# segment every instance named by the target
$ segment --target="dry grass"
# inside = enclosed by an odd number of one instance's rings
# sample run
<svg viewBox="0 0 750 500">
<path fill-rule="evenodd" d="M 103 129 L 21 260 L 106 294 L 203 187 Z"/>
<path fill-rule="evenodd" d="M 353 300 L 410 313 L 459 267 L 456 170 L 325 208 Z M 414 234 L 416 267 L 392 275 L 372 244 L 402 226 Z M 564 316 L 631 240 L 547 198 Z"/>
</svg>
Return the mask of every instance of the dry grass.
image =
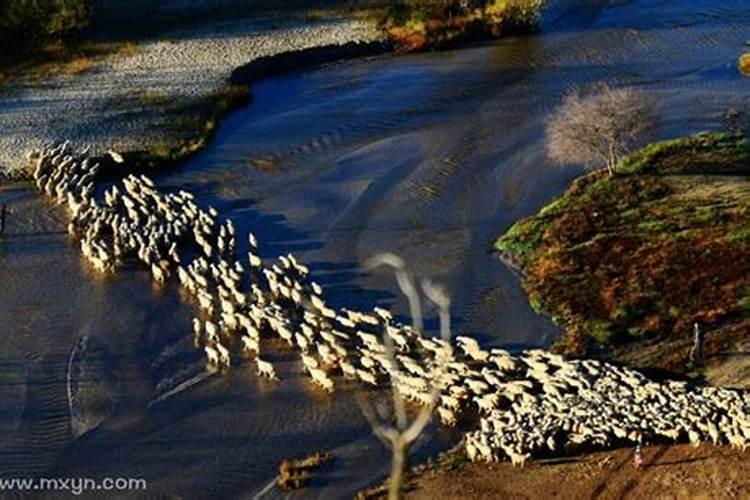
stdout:
<svg viewBox="0 0 750 500">
<path fill-rule="evenodd" d="M 67 43 L 57 42 L 49 44 L 36 54 L 24 61 L 4 68 L 0 68 L 0 84 L 7 83 L 16 80 L 35 82 L 44 81 L 54 77 L 73 78 L 92 70 L 105 59 L 111 57 L 131 57 L 135 55 L 141 50 L 138 44 L 132 41 L 116 42 L 100 42 L 86 41 L 78 43 Z"/>
<path fill-rule="evenodd" d="M 58 73 L 63 76 L 70 78 L 86 72 L 92 69 L 96 63 L 91 57 L 81 56 L 82 57 L 77 57 L 64 64 L 59 68 Z"/>
<path fill-rule="evenodd" d="M 134 56 L 139 54 L 141 50 L 140 46 L 136 42 L 128 41 L 117 45 L 115 52 L 117 56 L 125 58 Z"/>
</svg>

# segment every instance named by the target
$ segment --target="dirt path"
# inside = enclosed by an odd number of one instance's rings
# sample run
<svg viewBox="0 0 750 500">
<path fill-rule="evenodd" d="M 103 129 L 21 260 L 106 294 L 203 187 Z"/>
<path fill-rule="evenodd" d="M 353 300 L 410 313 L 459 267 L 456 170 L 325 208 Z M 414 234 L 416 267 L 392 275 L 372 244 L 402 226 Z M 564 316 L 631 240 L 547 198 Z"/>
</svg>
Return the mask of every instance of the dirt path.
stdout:
<svg viewBox="0 0 750 500">
<path fill-rule="evenodd" d="M 513 468 L 509 463 L 493 464 L 468 464 L 454 471 L 429 471 L 416 480 L 416 489 L 407 496 L 413 499 L 449 498 L 453 499 L 526 498 L 533 499 L 550 498 L 583 499 L 726 498 L 750 498 L 750 450 L 742 452 L 726 447 L 703 445 L 697 448 L 687 445 L 645 447 L 644 452 L 645 467 L 640 470 L 634 470 L 631 449 L 622 449 L 576 457 L 535 461 L 527 464 L 525 468 Z"/>
</svg>

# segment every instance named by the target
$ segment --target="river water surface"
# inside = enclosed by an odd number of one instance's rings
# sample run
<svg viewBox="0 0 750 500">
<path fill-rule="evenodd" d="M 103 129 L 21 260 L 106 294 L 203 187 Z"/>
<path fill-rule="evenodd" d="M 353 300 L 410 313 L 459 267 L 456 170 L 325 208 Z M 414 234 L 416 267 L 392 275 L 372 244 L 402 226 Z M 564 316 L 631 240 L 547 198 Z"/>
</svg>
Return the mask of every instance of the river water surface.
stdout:
<svg viewBox="0 0 750 500">
<path fill-rule="evenodd" d="M 746 106 L 750 84 L 739 76 L 734 63 L 749 37 L 750 5 L 744 1 L 565 1 L 553 2 L 538 34 L 448 52 L 347 62 L 262 81 L 253 87 L 254 102 L 225 121 L 212 145 L 185 166 L 155 179 L 164 189 L 187 189 L 234 221 L 240 232 L 255 231 L 265 257 L 291 251 L 305 259 L 333 305 L 368 308 L 376 304 L 405 312 L 391 275 L 363 272 L 361 261 L 380 251 L 401 254 L 419 275 L 435 277 L 452 291 L 455 332 L 473 334 L 486 344 L 510 347 L 549 345 L 557 333 L 556 327 L 530 310 L 516 277 L 490 252 L 494 238 L 513 222 L 532 213 L 563 190 L 581 169 L 553 167 L 544 157 L 542 128 L 567 89 L 600 81 L 637 86 L 659 97 L 660 138 L 720 128 L 725 110 Z M 150 493 L 201 498 L 251 496 L 267 485 L 279 460 L 317 448 L 333 449 L 339 461 L 302 496 L 343 497 L 384 473 L 384 453 L 370 434 L 348 390 L 329 397 L 310 387 L 293 356 L 281 350 L 274 356 L 281 369 L 282 383 L 258 380 L 251 364 L 199 384 L 163 402 L 149 406 L 166 381 L 190 378 L 201 361 L 189 346 L 191 309 L 173 289 L 153 289 L 145 272 L 132 269 L 106 279 L 93 274 L 82 261 L 76 243 L 65 235 L 62 215 L 21 184 L 0 189 L 0 200 L 12 209 L 7 235 L 0 240 L 0 405 L 0 473 L 4 476 L 146 477 Z M 71 435 L 66 380 L 70 353 L 81 337 L 88 337 L 98 354 L 89 361 L 89 394 L 104 394 L 115 406 L 90 410 L 105 417 L 101 426 L 77 439 Z M 435 432 L 424 450 L 445 445 L 450 439 Z"/>
</svg>

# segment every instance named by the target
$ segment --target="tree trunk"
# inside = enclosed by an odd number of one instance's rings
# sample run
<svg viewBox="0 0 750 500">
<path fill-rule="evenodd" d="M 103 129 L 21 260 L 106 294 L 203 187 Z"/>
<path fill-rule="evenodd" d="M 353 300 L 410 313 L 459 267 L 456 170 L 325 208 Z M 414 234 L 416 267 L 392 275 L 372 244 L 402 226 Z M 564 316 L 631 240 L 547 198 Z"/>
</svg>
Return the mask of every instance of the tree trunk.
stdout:
<svg viewBox="0 0 750 500">
<path fill-rule="evenodd" d="M 609 143 L 608 152 L 607 166 L 608 172 L 610 176 L 614 176 L 618 161 L 618 156 L 616 153 L 616 143 L 613 141 Z"/>
<path fill-rule="evenodd" d="M 407 446 L 400 439 L 393 443 L 393 452 L 391 476 L 389 486 L 389 492 L 388 496 L 389 500 L 401 500 L 403 496 L 404 483 L 407 469 Z"/>
</svg>

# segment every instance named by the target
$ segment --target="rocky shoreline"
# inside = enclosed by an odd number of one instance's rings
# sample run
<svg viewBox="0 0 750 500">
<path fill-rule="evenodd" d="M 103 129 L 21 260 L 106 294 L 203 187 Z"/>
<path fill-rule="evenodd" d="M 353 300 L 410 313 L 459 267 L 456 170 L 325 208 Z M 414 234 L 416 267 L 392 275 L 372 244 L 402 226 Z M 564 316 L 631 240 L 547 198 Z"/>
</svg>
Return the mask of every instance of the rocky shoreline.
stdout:
<svg viewBox="0 0 750 500">
<path fill-rule="evenodd" d="M 5 131 L 0 140 L 0 173 L 7 178 L 17 178 L 26 165 L 24 152 L 42 148 L 62 138 L 69 138 L 80 144 L 90 145 L 92 154 L 101 155 L 110 149 L 126 154 L 169 148 L 194 139 L 179 127 L 183 112 L 196 103 L 211 106 L 211 96 L 219 93 L 235 80 L 247 84 L 251 80 L 297 67 L 385 52 L 389 48 L 383 41 L 381 32 L 368 21 L 340 18 L 311 21 L 300 18 L 268 18 L 214 22 L 200 27 L 163 32 L 157 38 L 138 41 L 133 54 L 108 56 L 95 64 L 93 68 L 75 77 L 56 76 L 44 81 L 33 81 L 20 75 L 10 84 L 0 89 L 0 126 Z"/>
</svg>

